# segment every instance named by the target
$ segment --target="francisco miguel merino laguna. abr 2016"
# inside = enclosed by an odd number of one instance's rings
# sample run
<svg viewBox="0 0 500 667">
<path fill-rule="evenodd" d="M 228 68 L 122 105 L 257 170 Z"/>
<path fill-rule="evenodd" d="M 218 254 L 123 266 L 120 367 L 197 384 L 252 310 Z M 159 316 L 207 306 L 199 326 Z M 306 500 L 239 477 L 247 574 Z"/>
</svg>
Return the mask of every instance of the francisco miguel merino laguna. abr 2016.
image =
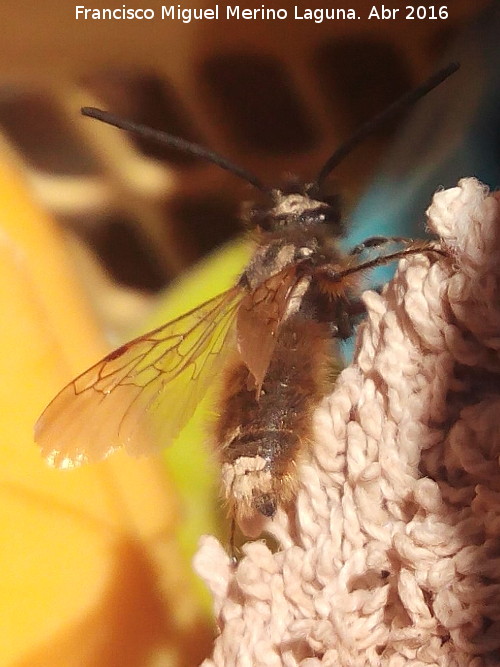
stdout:
<svg viewBox="0 0 500 667">
<path fill-rule="evenodd" d="M 79 4 L 75 8 L 75 20 L 82 20 L 175 20 L 185 23 L 203 20 L 257 20 L 280 21 L 290 18 L 297 20 L 311 20 L 318 24 L 328 20 L 352 20 L 358 18 L 355 9 L 333 8 L 304 8 L 295 5 L 292 12 L 284 8 L 271 8 L 264 5 L 257 8 L 248 8 L 237 5 L 214 6 L 210 8 L 191 8 L 178 5 L 162 6 L 156 9 L 150 8 L 130 8 L 123 4 L 121 8 L 91 8 Z"/>
</svg>

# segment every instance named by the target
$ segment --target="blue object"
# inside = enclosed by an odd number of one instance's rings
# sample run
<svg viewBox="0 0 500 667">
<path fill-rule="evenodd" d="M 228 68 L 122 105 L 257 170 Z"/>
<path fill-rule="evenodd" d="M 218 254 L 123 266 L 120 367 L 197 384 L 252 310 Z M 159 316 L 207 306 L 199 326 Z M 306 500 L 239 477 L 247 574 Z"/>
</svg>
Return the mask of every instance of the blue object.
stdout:
<svg viewBox="0 0 500 667">
<path fill-rule="evenodd" d="M 345 250 L 371 236 L 402 236 L 422 239 L 425 235 L 425 213 L 436 189 L 454 187 L 460 178 L 473 176 L 493 188 L 500 186 L 500 5 L 495 1 L 459 36 L 443 60 L 443 66 L 452 61 L 460 61 L 461 69 L 443 84 L 418 103 L 405 127 L 348 221 L 349 232 L 344 242 Z M 391 266 L 378 268 L 370 277 L 368 285 L 381 285 L 393 275 L 395 268 Z M 346 346 L 346 357 L 350 358 L 352 343 Z"/>
</svg>

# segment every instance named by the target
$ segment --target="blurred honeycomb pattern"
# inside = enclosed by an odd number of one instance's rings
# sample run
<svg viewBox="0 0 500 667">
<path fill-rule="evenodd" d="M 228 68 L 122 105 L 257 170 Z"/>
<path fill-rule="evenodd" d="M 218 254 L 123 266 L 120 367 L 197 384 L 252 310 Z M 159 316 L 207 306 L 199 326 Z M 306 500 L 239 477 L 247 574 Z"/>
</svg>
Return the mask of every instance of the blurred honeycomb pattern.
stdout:
<svg viewBox="0 0 500 667">
<path fill-rule="evenodd" d="M 219 169 L 190 156 L 134 137 L 78 115 L 80 105 L 96 106 L 208 146 L 257 174 L 265 183 L 276 184 L 286 172 L 312 178 L 326 157 L 359 125 L 431 73 L 453 38 L 488 1 L 453 0 L 448 20 L 331 20 L 320 23 L 302 20 L 201 21 L 75 20 L 75 5 L 55 0 L 35 4 L 3 0 L 0 14 L 4 28 L 0 50 L 0 141 L 26 178 L 30 192 L 59 223 L 69 239 L 68 247 L 105 326 L 112 331 L 133 323 L 130 305 L 148 304 L 152 296 L 209 251 L 237 234 L 239 202 L 252 198 L 252 188 Z M 396 123 L 378 132 L 341 165 L 335 175 L 349 205 L 362 190 L 396 128 Z M 354 0 L 349 5 L 366 18 L 373 3 Z M 93 2 L 93 8 L 120 6 Z M 161 4 L 149 3 L 159 15 Z M 292 15 L 294 6 L 281 3 Z M 196 7 L 214 6 L 201 0 Z M 420 1 L 427 8 L 437 4 Z"/>
</svg>

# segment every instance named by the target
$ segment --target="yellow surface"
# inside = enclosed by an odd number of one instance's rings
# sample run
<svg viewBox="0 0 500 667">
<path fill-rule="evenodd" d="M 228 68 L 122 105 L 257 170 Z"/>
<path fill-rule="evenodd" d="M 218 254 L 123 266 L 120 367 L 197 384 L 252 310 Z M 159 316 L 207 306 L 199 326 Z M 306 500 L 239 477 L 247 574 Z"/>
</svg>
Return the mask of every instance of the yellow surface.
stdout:
<svg viewBox="0 0 500 667">
<path fill-rule="evenodd" d="M 33 439 L 33 424 L 45 405 L 63 384 L 105 352 L 103 340 L 72 276 L 63 245 L 51 221 L 27 199 L 23 184 L 6 163 L 0 165 L 0 412 L 2 416 L 0 424 L 0 662 L 1 666 L 52 667 L 105 666 L 194 665 L 208 652 L 211 631 L 199 613 L 188 582 L 188 565 L 181 561 L 173 536 L 180 512 L 161 465 L 157 460 L 132 460 L 120 453 L 101 463 L 69 471 L 51 470 L 41 458 Z"/>
</svg>

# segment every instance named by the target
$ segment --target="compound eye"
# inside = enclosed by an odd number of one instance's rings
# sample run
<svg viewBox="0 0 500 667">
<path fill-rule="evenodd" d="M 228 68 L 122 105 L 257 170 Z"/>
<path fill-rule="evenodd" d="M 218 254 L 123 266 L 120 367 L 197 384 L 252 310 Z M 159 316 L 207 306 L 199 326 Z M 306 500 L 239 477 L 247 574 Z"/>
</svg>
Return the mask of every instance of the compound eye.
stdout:
<svg viewBox="0 0 500 667">
<path fill-rule="evenodd" d="M 341 235 L 345 231 L 340 208 L 337 208 L 333 206 L 327 206 L 323 211 L 324 215 L 323 220 L 324 224 L 328 226 L 333 229 L 336 234 Z"/>
<path fill-rule="evenodd" d="M 325 203 L 328 207 L 339 211 L 341 204 L 341 198 L 339 194 L 332 194 L 330 195 L 325 195 L 321 197 L 321 201 Z"/>
</svg>

